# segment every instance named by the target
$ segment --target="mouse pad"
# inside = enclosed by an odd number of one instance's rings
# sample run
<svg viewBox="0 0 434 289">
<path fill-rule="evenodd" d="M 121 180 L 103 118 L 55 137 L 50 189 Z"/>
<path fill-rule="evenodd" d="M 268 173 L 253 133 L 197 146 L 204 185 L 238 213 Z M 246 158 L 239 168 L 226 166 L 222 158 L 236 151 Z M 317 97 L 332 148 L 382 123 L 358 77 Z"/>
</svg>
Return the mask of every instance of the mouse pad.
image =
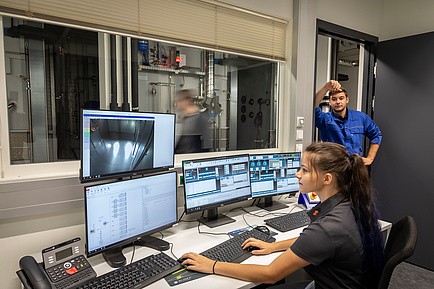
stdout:
<svg viewBox="0 0 434 289">
<path fill-rule="evenodd" d="M 163 278 L 167 281 L 166 282 L 171 286 L 174 286 L 180 284 L 193 280 L 206 276 L 208 276 L 208 274 L 191 271 L 190 271 L 185 268 L 183 268 Z"/>
</svg>

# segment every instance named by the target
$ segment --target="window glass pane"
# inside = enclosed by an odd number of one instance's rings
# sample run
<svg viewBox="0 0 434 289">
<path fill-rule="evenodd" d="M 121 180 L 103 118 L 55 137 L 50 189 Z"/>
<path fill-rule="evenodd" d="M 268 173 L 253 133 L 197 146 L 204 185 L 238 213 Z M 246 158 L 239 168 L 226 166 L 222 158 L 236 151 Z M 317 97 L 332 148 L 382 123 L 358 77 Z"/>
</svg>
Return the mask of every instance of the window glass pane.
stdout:
<svg viewBox="0 0 434 289">
<path fill-rule="evenodd" d="M 277 120 L 277 95 L 279 63 L 266 60 L 142 39 L 127 38 L 131 45 L 130 61 L 132 67 L 138 67 L 136 71 L 124 70 L 109 59 L 109 63 L 118 70 L 117 91 L 125 91 L 123 73 L 127 73 L 132 81 L 127 84 L 132 92 L 128 106 L 137 111 L 175 113 L 177 117 L 177 153 L 206 152 L 276 148 L 277 141 L 276 130 Z M 80 139 L 79 117 L 81 108 L 121 109 L 123 100 L 122 93 L 113 104 L 111 91 L 100 93 L 104 84 L 104 90 L 110 90 L 110 72 L 102 70 L 104 59 L 98 52 L 107 51 L 110 59 L 110 41 L 98 41 L 98 35 L 102 33 L 8 17 L 3 17 L 7 92 L 11 164 L 38 163 L 76 160 L 80 158 Z M 118 37 L 118 50 L 126 37 Z"/>
<path fill-rule="evenodd" d="M 8 107 L 11 164 L 55 162 L 66 160 L 78 160 L 80 156 L 79 129 L 79 112 L 81 107 L 97 102 L 99 97 L 98 86 L 98 76 L 97 33 L 93 32 L 12 18 L 4 17 L 4 27 L 6 32 L 4 37 Z"/>
<path fill-rule="evenodd" d="M 217 151 L 276 148 L 276 100 L 277 74 L 278 64 L 273 62 L 223 53 L 184 47 L 144 40 L 139 40 L 139 48 L 142 42 L 144 49 L 139 50 L 139 109 L 146 111 L 173 112 L 177 114 L 177 137 L 178 143 L 176 153 L 192 153 L 202 151 Z M 208 123 L 204 129 L 204 122 Z"/>
</svg>

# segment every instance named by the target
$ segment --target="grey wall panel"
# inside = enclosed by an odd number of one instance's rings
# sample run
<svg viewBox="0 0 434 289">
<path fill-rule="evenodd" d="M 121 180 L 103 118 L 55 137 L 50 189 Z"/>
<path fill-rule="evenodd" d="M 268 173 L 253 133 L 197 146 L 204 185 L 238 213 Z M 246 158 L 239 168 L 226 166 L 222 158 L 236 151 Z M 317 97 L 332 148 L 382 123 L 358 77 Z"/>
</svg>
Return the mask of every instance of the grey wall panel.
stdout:
<svg viewBox="0 0 434 289">
<path fill-rule="evenodd" d="M 84 192 L 83 185 L 79 182 L 78 178 L 63 178 L 56 180 L 43 180 L 5 184 L 0 185 L 0 219 L 10 218 L 65 210 L 83 207 L 83 196 Z"/>
<path fill-rule="evenodd" d="M 5 219 L 29 216 L 76 209 L 83 208 L 84 204 L 84 186 L 108 182 L 113 180 L 107 180 L 94 182 L 81 183 L 76 176 L 71 178 L 64 178 L 53 180 L 42 180 L 22 182 L 2 184 L 0 186 L 0 220 Z M 183 187 L 178 187 L 178 207 L 184 207 Z M 179 175 L 181 170 L 177 169 Z"/>
<path fill-rule="evenodd" d="M 372 167 L 372 178 L 376 191 L 382 218 L 394 223 L 406 215 L 410 215 L 415 218 L 418 229 L 418 243 L 414 254 L 408 261 L 433 270 L 434 268 L 434 248 L 432 244 L 434 233 L 432 222 L 434 215 L 432 209 L 434 202 L 434 189 L 432 181 L 434 180 L 434 127 L 433 111 L 434 102 L 434 32 L 420 35 L 382 42 L 378 45 L 378 60 L 375 114 L 375 121 L 382 131 L 383 139 L 378 155 Z"/>
</svg>

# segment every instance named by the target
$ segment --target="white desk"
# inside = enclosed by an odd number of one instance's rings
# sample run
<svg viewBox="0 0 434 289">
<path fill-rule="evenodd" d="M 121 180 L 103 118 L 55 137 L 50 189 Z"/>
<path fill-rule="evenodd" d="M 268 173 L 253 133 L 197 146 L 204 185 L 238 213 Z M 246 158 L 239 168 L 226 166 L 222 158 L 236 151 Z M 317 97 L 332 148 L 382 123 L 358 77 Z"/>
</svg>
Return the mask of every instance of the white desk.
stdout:
<svg viewBox="0 0 434 289">
<path fill-rule="evenodd" d="M 173 253 L 178 257 L 187 252 L 194 252 L 199 253 L 228 239 L 228 235 L 212 235 L 204 234 L 204 232 L 221 233 L 225 233 L 252 225 L 265 225 L 263 220 L 269 218 L 273 217 L 273 215 L 269 215 L 262 217 L 255 216 L 248 214 L 240 210 L 228 212 L 228 216 L 236 220 L 235 222 L 211 229 L 202 224 L 200 226 L 201 235 L 197 228 L 198 222 L 181 222 L 176 226 L 162 232 L 165 240 L 173 244 Z M 180 289 L 187 288 L 252 288 L 257 284 L 217 275 L 211 275 L 171 287 L 163 278 L 145 288 L 151 289 L 170 288 Z M 265 265 L 271 263 L 281 252 L 260 256 L 253 256 L 242 262 L 245 264 L 261 264 Z M 113 269 L 106 264 L 100 256 L 88 258 L 98 275 L 103 274 Z M 283 240 L 299 236 L 304 227 L 284 233 L 279 232 L 275 237 L 277 241 Z M 146 256 L 158 252 L 149 248 L 136 246 L 134 261 L 138 260 Z M 289 204 L 288 208 L 271 213 L 288 213 L 292 208 L 294 212 L 302 209 L 294 205 L 296 200 L 293 198 L 280 201 Z M 269 212 L 256 207 L 244 208 L 248 211 L 263 216 Z M 124 254 L 127 259 L 127 263 L 131 262 L 132 247 L 124 249 Z M 382 221 L 381 224 L 383 230 L 390 230 L 392 224 Z M 169 249 L 165 253 L 173 257 Z M 248 224 L 243 220 L 245 219 Z"/>
<path fill-rule="evenodd" d="M 6 288 L 22 288 L 15 272 L 18 268 L 18 259 L 25 255 L 31 255 L 41 262 L 41 249 L 79 236 L 84 240 L 85 225 L 75 226 L 0 239 L 0 245 L 4 258 L 7 262 L 2 262 L 1 268 L 5 278 L 1 281 Z M 182 222 L 175 227 L 162 231 L 165 240 L 174 244 L 173 252 L 178 258 L 184 253 L 192 251 L 199 253 L 229 238 L 223 235 L 215 236 L 216 235 L 199 234 L 197 228 L 197 222 Z M 191 288 L 252 288 L 257 284 L 217 275 L 210 275 L 201 278 L 171 287 L 163 278 L 145 288 L 151 289 L 170 288 L 176 289 Z M 243 219 L 243 215 L 249 225 L 264 225 L 263 220 L 274 216 L 270 215 L 263 216 L 268 212 L 256 207 L 245 207 L 252 202 L 242 202 L 247 211 L 265 217 L 259 217 L 248 214 L 240 210 L 229 212 L 228 216 L 236 220 L 236 222 L 211 229 L 202 224 L 200 228 L 201 232 L 225 233 L 248 226 Z M 101 254 L 87 258 L 99 276 L 113 270 L 104 260 Z M 281 253 L 274 253 L 266 256 L 253 256 L 242 263 L 269 264 Z M 133 262 L 158 252 L 150 248 L 137 246 Z M 272 213 L 287 213 L 293 208 L 294 212 L 302 209 L 295 205 L 296 199 L 281 197 L 280 202 L 289 204 L 288 208 Z M 299 236 L 303 228 L 284 233 L 279 233 L 275 237 L 277 241 Z M 387 237 L 392 224 L 381 220 L 380 224 Z M 130 263 L 132 254 L 132 246 L 123 250 L 128 265 Z M 192 220 L 198 217 L 200 213 L 184 216 L 183 219 Z M 234 204 L 220 210 L 224 213 L 229 208 L 234 208 L 238 205 Z M 164 252 L 174 258 L 169 250 Z M 162 237 L 158 233 L 153 236 Z"/>
</svg>

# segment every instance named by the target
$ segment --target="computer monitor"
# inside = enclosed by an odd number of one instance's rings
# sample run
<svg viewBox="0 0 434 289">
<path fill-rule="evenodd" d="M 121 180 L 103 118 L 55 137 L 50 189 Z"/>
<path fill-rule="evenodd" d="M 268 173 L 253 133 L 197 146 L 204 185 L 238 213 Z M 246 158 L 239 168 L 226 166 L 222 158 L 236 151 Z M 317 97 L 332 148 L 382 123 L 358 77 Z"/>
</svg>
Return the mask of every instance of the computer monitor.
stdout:
<svg viewBox="0 0 434 289">
<path fill-rule="evenodd" d="M 273 202 L 272 196 L 283 194 L 295 194 L 299 189 L 299 185 L 298 180 L 295 175 L 300 168 L 301 153 L 297 152 L 292 153 L 284 153 L 260 154 L 250 155 L 250 174 L 252 193 L 252 198 L 265 198 L 264 203 L 259 203 L 258 206 L 271 211 L 284 208 L 287 206 L 277 202 Z"/>
<path fill-rule="evenodd" d="M 199 221 L 209 227 L 214 227 L 236 221 L 224 215 L 218 215 L 217 208 L 223 205 L 241 201 L 251 198 L 249 171 L 249 154 L 241 154 L 243 155 L 223 156 L 203 159 L 189 160 L 182 161 L 182 167 L 184 179 L 185 211 L 187 214 L 199 211 L 209 210 L 206 218 L 200 218 Z"/>
<path fill-rule="evenodd" d="M 174 166 L 175 124 L 175 114 L 135 112 L 111 111 L 83 109 L 81 113 L 81 162 L 80 177 L 81 181 L 88 181 L 111 177 L 114 178 L 139 174 L 141 173 L 167 169 Z"/>
<path fill-rule="evenodd" d="M 101 253 L 109 265 L 116 268 L 122 266 L 126 260 L 122 253 L 122 247 L 132 243 L 150 247 L 163 251 L 169 248 L 168 243 L 149 235 L 170 227 L 177 222 L 177 196 L 176 171 L 170 171 L 154 175 L 89 186 L 85 186 L 85 205 L 86 253 L 88 257 Z"/>
</svg>

